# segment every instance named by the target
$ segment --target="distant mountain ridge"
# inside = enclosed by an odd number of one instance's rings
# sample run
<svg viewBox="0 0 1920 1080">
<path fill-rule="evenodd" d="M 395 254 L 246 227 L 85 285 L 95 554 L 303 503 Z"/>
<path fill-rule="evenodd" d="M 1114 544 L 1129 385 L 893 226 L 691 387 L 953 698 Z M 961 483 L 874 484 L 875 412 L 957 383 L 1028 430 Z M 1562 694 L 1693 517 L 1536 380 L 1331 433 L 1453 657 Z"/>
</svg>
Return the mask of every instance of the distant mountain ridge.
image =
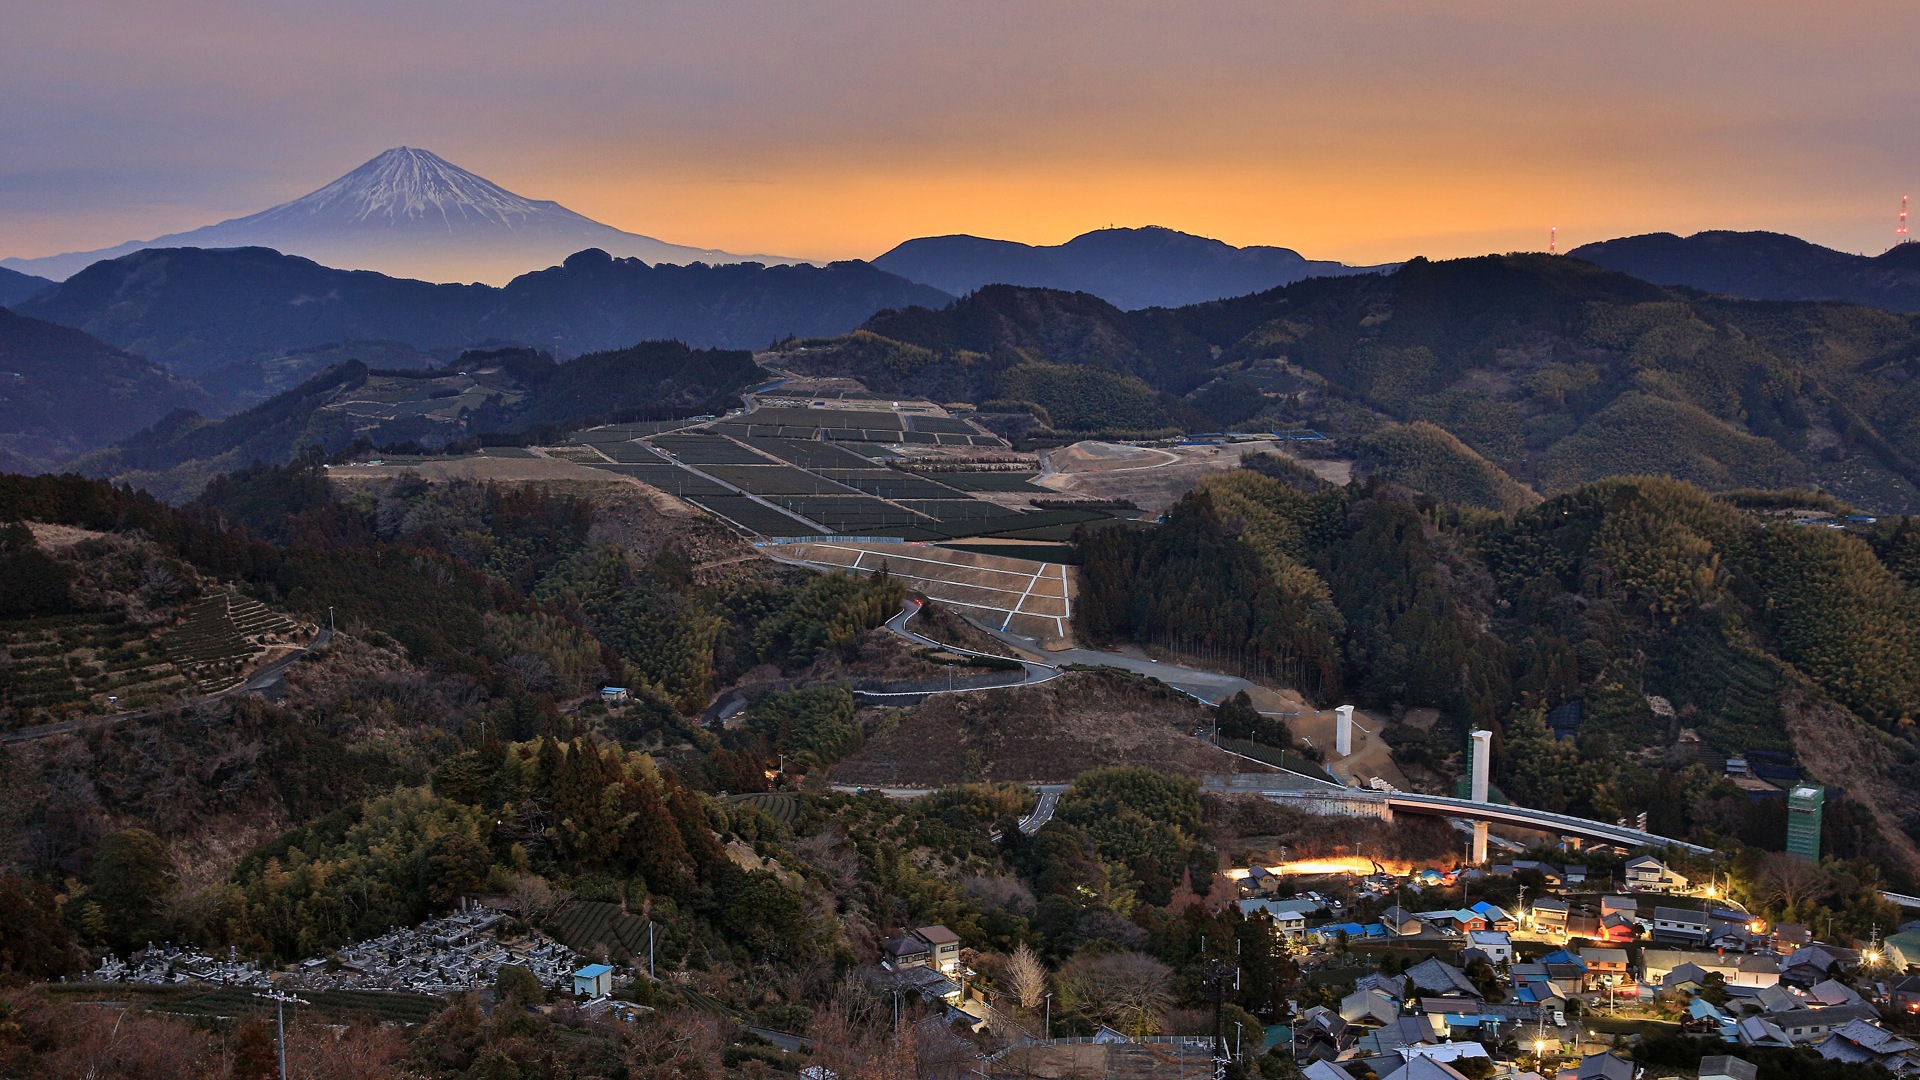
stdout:
<svg viewBox="0 0 1920 1080">
<path fill-rule="evenodd" d="M 872 261 L 874 266 L 958 296 L 994 283 L 1089 293 L 1125 310 L 1178 306 L 1259 292 L 1311 277 L 1381 272 L 1391 265 L 1357 267 L 1331 261 L 1310 261 L 1291 249 L 1266 246 L 1235 247 L 1224 242 L 1157 226 L 1095 230 L 1059 245 L 1038 246 L 961 234 L 908 240 Z"/>
<path fill-rule="evenodd" d="M 858 262 L 788 266 L 648 264 L 590 249 L 570 255 L 561 266 L 524 275 L 504 286 L 438 284 L 323 266 L 311 260 L 259 248 L 212 250 L 149 249 L 95 265 L 24 303 L 21 312 L 83 330 L 196 378 L 226 364 L 264 361 L 294 351 L 349 341 L 395 342 L 423 350 L 506 344 L 534 346 L 562 358 L 630 346 L 642 340 L 677 339 L 697 347 L 759 348 L 788 335 L 838 334 L 850 330 L 881 309 L 919 305 L 943 306 L 951 297 Z"/>
<path fill-rule="evenodd" d="M 183 232 L 98 250 L 43 257 L 0 259 L 0 266 L 63 281 L 93 263 L 152 248 L 210 248 L 265 247 L 330 265 L 435 281 L 504 283 L 520 273 L 555 264 L 568 255 L 590 247 L 653 263 L 792 263 L 806 260 L 766 255 L 741 256 L 714 249 L 677 245 L 604 225 L 551 201 L 526 199 L 423 149 L 400 147 L 386 151 L 317 191 L 258 213 Z"/>
<path fill-rule="evenodd" d="M 1391 274 L 1312 279 L 1259 294 L 1179 308 L 1124 312 L 1089 295 L 1007 286 L 985 287 L 944 308 L 880 312 L 855 334 L 784 351 L 770 362 L 806 374 L 853 376 L 882 393 L 975 401 L 990 418 L 1035 443 L 1154 435 L 1165 429 L 1264 431 L 1303 426 L 1326 434 L 1360 465 L 1415 487 L 1445 486 L 1448 498 L 1508 509 L 1516 499 L 1489 466 L 1549 496 L 1605 476 L 1658 474 L 1719 490 L 1815 486 L 1872 513 L 1920 513 L 1920 317 L 1842 303 L 1754 302 L 1661 286 L 1575 258 L 1522 254 L 1436 262 L 1415 258 Z"/>
<path fill-rule="evenodd" d="M 1583 245 L 1568 255 L 1661 285 L 1685 286 L 1722 295 L 1761 300 L 1841 300 L 1898 312 L 1920 312 L 1920 244 L 1900 245 L 1874 258 L 1831 249 L 1788 235 L 1769 232 L 1704 231 L 1684 238 L 1671 233 L 1646 234 Z"/>
</svg>

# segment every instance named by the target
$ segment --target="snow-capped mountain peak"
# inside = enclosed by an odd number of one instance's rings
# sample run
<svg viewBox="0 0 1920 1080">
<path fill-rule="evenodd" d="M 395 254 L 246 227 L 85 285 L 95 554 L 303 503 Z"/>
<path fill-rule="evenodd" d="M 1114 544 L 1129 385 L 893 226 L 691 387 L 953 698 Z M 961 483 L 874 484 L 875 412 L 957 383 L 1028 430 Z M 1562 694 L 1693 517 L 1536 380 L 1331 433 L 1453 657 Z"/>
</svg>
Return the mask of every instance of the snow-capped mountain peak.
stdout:
<svg viewBox="0 0 1920 1080">
<path fill-rule="evenodd" d="M 790 263 L 806 261 L 779 256 L 730 254 L 716 249 L 677 245 L 602 224 L 551 201 L 527 199 L 421 148 L 399 147 L 386 151 L 316 191 L 258 213 L 181 233 L 100 250 L 28 259 L 0 259 L 0 266 L 61 281 L 96 261 L 156 247 L 226 248 L 256 246 L 311 258 L 326 265 L 442 281 L 482 281 L 499 285 L 520 274 L 554 265 L 589 247 L 651 263 Z"/>
<path fill-rule="evenodd" d="M 305 222 L 406 229 L 421 227 L 461 231 L 464 226 L 522 228 L 532 219 L 562 218 L 568 226 L 589 220 L 552 202 L 525 199 L 424 149 L 398 147 L 384 152 L 326 186 L 303 197 L 234 223 L 265 224 Z"/>
</svg>

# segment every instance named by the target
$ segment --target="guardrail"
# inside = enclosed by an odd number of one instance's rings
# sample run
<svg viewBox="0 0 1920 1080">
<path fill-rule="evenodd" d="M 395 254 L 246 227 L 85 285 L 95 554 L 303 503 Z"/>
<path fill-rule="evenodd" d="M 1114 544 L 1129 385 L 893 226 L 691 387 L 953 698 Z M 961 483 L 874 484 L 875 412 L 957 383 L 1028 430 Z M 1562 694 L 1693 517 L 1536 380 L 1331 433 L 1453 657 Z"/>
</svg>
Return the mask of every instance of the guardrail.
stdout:
<svg viewBox="0 0 1920 1080">
<path fill-rule="evenodd" d="M 906 544 L 907 541 L 899 537 L 881 537 L 830 535 L 817 535 L 813 536 L 763 538 L 752 542 L 754 547 L 779 546 L 795 544 L 830 543 Z"/>
</svg>

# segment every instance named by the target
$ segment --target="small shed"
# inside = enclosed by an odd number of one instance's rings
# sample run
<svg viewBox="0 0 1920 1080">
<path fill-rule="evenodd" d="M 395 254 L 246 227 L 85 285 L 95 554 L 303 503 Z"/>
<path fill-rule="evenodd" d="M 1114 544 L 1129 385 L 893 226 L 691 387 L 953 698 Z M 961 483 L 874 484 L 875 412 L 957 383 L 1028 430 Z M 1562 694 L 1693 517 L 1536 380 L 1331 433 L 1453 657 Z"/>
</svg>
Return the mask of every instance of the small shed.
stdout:
<svg viewBox="0 0 1920 1080">
<path fill-rule="evenodd" d="M 575 971 L 573 975 L 573 987 L 575 995 L 589 998 L 597 998 L 607 996 L 612 992 L 612 967 L 604 964 L 590 964 Z"/>
</svg>

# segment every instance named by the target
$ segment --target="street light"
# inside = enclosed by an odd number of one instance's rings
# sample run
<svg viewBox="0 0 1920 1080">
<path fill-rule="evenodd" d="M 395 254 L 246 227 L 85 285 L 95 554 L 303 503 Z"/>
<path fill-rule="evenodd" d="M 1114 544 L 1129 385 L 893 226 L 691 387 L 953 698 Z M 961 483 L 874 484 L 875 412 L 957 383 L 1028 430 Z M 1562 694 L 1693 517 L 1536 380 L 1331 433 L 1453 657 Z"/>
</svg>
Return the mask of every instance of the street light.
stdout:
<svg viewBox="0 0 1920 1080">
<path fill-rule="evenodd" d="M 1045 1038 L 1050 1041 L 1051 1037 L 1051 1023 L 1050 1019 L 1051 1011 L 1051 998 L 1054 993 L 1049 991 L 1044 994 L 1046 1008 L 1045 1017 Z"/>
</svg>

